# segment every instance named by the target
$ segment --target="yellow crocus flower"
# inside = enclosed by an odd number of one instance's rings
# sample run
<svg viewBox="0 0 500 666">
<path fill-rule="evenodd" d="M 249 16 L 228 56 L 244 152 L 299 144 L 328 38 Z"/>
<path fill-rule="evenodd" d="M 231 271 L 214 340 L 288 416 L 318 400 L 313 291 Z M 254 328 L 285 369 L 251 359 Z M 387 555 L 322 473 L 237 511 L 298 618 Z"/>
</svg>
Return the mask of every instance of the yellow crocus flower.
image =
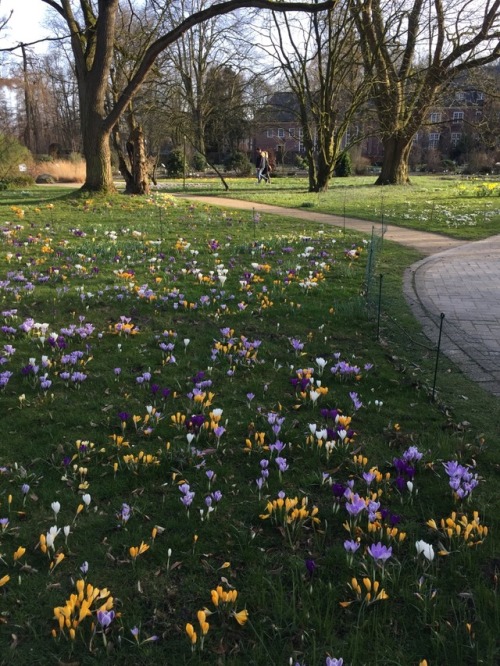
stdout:
<svg viewBox="0 0 500 666">
<path fill-rule="evenodd" d="M 193 626 L 191 623 L 187 623 L 185 627 L 185 630 L 193 646 L 194 645 L 195 645 L 197 641 L 197 636 Z"/>
<path fill-rule="evenodd" d="M 248 618 L 248 610 L 244 609 L 236 613 L 234 610 L 233 615 L 234 617 L 240 626 L 242 626 L 247 622 Z"/>
</svg>

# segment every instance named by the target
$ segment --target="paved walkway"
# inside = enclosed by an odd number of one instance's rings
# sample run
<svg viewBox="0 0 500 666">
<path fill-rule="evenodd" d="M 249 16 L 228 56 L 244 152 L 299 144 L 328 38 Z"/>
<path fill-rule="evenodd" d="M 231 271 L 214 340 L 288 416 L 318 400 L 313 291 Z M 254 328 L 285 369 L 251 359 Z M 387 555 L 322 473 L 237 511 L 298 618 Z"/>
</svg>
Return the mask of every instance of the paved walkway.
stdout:
<svg viewBox="0 0 500 666">
<path fill-rule="evenodd" d="M 425 258 L 409 267 L 405 273 L 404 286 L 405 296 L 415 315 L 422 325 L 424 332 L 433 344 L 437 345 L 441 320 L 444 313 L 441 349 L 464 373 L 490 393 L 500 398 L 500 235 L 481 241 L 471 243 L 452 239 L 436 234 L 416 231 L 390 225 L 384 225 L 384 238 L 413 248 L 421 252 Z M 303 209 L 292 209 L 276 206 L 209 196 L 181 196 L 181 198 L 234 209 L 254 210 L 262 214 L 281 215 L 354 229 L 371 236 L 373 230 L 382 232 L 380 224 L 366 221 L 325 214 Z"/>
</svg>

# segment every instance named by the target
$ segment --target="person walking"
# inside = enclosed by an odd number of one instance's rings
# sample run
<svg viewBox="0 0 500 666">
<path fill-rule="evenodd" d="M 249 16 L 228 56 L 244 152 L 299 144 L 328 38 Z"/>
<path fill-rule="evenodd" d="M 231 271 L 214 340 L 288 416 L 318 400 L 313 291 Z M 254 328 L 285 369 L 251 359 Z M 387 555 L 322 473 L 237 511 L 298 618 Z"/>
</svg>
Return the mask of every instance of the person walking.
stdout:
<svg viewBox="0 0 500 666">
<path fill-rule="evenodd" d="M 263 157 L 264 155 L 265 165 L 264 169 L 262 173 L 262 177 L 265 179 L 267 184 L 270 184 L 271 180 L 271 169 L 272 171 L 271 165 L 269 159 L 269 155 L 267 151 L 262 151 Z"/>
<path fill-rule="evenodd" d="M 267 174 L 265 176 L 265 172 L 268 167 L 266 156 L 266 152 L 259 148 L 257 149 L 256 168 L 256 174 L 258 185 L 263 178 L 267 183 L 269 179 Z"/>
</svg>

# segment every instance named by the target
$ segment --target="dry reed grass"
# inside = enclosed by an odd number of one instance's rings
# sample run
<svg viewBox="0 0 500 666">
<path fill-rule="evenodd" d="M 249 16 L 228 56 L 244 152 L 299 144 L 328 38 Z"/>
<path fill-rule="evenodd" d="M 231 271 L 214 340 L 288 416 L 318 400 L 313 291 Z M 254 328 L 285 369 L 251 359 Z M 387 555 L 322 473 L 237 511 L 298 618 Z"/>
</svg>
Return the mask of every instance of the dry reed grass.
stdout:
<svg viewBox="0 0 500 666">
<path fill-rule="evenodd" d="M 35 178 L 42 174 L 50 174 L 57 182 L 66 183 L 81 183 L 85 182 L 86 168 L 85 160 L 57 160 L 50 162 L 45 162 L 36 164 L 33 170 L 33 174 Z"/>
</svg>

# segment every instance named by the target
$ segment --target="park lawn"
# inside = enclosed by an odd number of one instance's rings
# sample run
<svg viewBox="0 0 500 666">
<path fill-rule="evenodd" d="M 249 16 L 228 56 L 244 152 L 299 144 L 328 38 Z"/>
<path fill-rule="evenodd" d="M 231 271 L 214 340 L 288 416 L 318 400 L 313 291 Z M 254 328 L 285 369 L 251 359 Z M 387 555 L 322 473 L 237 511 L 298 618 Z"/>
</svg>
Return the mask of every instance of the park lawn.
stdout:
<svg viewBox="0 0 500 666">
<path fill-rule="evenodd" d="M 160 182 L 160 188 L 172 192 L 183 192 L 194 194 L 211 194 L 219 196 L 273 204 L 286 207 L 301 208 L 343 216 L 382 222 L 446 235 L 465 240 L 477 240 L 500 233 L 500 181 L 491 177 L 434 176 L 414 175 L 409 186 L 376 187 L 374 177 L 353 177 L 332 179 L 329 190 L 324 193 L 309 193 L 306 178 L 275 177 L 270 186 L 256 184 L 255 178 L 227 178 L 229 188 L 226 192 L 218 178 Z"/>
<path fill-rule="evenodd" d="M 0 440 L 0 664 L 277 664 L 324 665 L 328 657 L 344 658 L 344 664 L 494 663 L 498 658 L 497 549 L 498 514 L 498 400 L 482 392 L 445 359 L 441 360 L 436 401 L 430 391 L 436 354 L 431 345 L 414 347 L 423 337 L 400 292 L 403 271 L 419 254 L 386 241 L 375 253 L 371 240 L 353 232 L 291 219 L 218 210 L 157 193 L 149 198 L 86 198 L 66 190 L 40 188 L 1 195 L 2 250 L 0 254 L 2 429 Z M 372 262 L 387 276 L 379 336 L 376 307 L 366 296 Z"/>
</svg>

